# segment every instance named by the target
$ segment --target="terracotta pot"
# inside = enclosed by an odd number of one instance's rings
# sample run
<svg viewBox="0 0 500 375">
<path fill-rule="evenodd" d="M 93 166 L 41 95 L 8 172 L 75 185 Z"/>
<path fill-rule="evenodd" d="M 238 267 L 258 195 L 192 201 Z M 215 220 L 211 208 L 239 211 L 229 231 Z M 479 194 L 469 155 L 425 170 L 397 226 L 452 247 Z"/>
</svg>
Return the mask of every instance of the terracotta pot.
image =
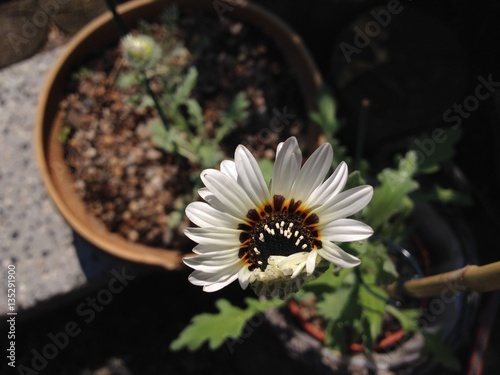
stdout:
<svg viewBox="0 0 500 375">
<path fill-rule="evenodd" d="M 131 242 L 116 234 L 109 232 L 101 221 L 87 213 L 84 203 L 74 190 L 71 172 L 65 162 L 63 145 L 56 137 L 61 131 L 62 121 L 59 111 L 59 104 L 65 94 L 64 89 L 72 71 L 82 63 L 86 57 L 99 52 L 119 38 L 118 31 L 109 11 L 86 26 L 72 39 L 51 70 L 40 97 L 36 118 L 35 135 L 36 155 L 44 183 L 51 198 L 63 216 L 74 229 L 78 233 L 92 244 L 116 256 L 132 261 L 163 266 L 168 269 L 176 269 L 182 267 L 181 250 L 174 249 L 155 248 Z M 314 108 L 315 100 L 322 82 L 321 76 L 299 36 L 273 15 L 259 7 L 243 1 L 234 2 L 225 0 L 225 4 L 232 7 L 231 16 L 241 20 L 262 31 L 274 41 L 297 76 L 308 109 Z M 166 6 L 177 3 L 180 8 L 202 9 L 216 14 L 216 10 L 212 1 L 194 0 L 175 1 L 171 0 L 139 0 L 121 5 L 118 9 L 127 27 L 133 27 L 136 20 L 152 18 L 158 15 Z"/>
</svg>

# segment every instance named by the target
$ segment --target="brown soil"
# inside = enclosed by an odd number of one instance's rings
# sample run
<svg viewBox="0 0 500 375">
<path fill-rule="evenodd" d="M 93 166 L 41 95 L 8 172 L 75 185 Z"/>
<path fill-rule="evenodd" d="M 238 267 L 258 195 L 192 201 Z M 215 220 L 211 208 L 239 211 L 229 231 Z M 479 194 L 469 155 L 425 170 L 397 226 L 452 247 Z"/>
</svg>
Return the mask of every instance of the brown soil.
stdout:
<svg viewBox="0 0 500 375">
<path fill-rule="evenodd" d="M 118 75 L 131 69 L 122 59 L 119 46 L 114 46 L 90 61 L 76 73 L 68 86 L 68 95 L 61 105 L 69 135 L 65 141 L 67 162 L 71 168 L 75 181 L 75 188 L 87 205 L 89 212 L 101 219 L 112 232 L 117 232 L 129 240 L 157 247 L 189 249 L 189 244 L 182 233 L 183 228 L 189 224 L 186 219 L 176 228 L 170 228 L 170 214 L 192 189 L 195 166 L 185 158 L 163 152 L 155 147 L 146 122 L 158 114 L 151 105 L 140 109 L 129 100 L 142 91 L 141 86 L 121 88 L 116 83 Z M 287 136 L 304 131 L 305 114 L 299 89 L 292 73 L 272 43 L 258 31 L 236 21 L 222 22 L 216 18 L 198 13 L 180 14 L 175 38 L 182 40 L 188 51 L 197 50 L 195 64 L 199 74 L 197 84 L 191 95 L 201 104 L 206 132 L 212 135 L 216 130 L 221 112 L 226 109 L 237 92 L 244 91 L 251 103 L 248 118 L 223 140 L 221 147 L 230 159 L 238 143 L 246 144 L 257 156 L 273 158 L 276 145 Z M 279 126 L 271 126 L 273 117 L 286 107 L 286 113 L 298 115 L 290 121 L 277 118 Z M 165 37 L 166 28 L 157 22 L 151 26 L 152 35 L 158 39 Z M 161 77 L 151 77 L 150 89 L 162 92 Z"/>
</svg>

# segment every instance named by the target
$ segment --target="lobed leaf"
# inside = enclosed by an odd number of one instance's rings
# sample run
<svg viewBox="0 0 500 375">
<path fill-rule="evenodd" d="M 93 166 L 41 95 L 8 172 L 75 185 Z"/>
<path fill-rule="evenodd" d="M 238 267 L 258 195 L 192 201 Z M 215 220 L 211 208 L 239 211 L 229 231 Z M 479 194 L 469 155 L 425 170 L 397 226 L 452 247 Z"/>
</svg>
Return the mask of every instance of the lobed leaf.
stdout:
<svg viewBox="0 0 500 375">
<path fill-rule="evenodd" d="M 216 306 L 219 311 L 215 314 L 203 313 L 194 317 L 191 322 L 180 334 L 178 338 L 171 343 L 170 349 L 176 351 L 184 348 L 193 351 L 199 348 L 207 341 L 210 349 L 214 350 L 221 346 L 227 338 L 238 338 L 242 333 L 248 320 L 258 313 L 263 312 L 271 308 L 281 305 L 284 302 L 280 300 L 270 300 L 264 301 L 248 298 L 245 300 L 247 307 L 242 309 L 234 306 L 228 301 L 224 299 L 220 299 L 215 302 Z"/>
</svg>

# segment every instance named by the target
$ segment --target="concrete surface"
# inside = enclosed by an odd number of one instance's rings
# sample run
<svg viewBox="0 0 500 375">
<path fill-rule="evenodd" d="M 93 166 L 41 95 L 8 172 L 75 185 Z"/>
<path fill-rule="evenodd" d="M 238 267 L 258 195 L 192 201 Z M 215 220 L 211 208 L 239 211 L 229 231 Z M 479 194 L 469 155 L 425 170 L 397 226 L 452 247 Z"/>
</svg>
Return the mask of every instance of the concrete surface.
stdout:
<svg viewBox="0 0 500 375">
<path fill-rule="evenodd" d="M 46 76 L 52 64 L 63 48 L 60 47 L 52 51 L 37 55 L 25 61 L 0 70 L 0 263 L 0 314 L 5 313 L 7 308 L 6 292 L 7 268 L 10 263 L 16 265 L 16 298 L 17 308 L 27 308 L 35 305 L 37 301 L 71 290 L 85 283 L 86 279 L 81 267 L 74 245 L 74 237 L 71 229 L 56 210 L 46 193 L 35 160 L 33 147 L 34 119 L 38 96 Z"/>
<path fill-rule="evenodd" d="M 54 296 L 64 294 L 86 285 L 87 281 L 106 282 L 112 270 L 120 270 L 125 267 L 135 274 L 152 271 L 155 267 L 140 265 L 111 256 L 90 244 L 73 231 L 58 212 L 47 195 L 34 157 L 34 120 L 39 94 L 50 68 L 65 46 L 61 46 L 51 51 L 38 54 L 27 60 L 0 70 L 0 315 L 7 313 L 7 277 L 8 266 L 12 264 L 16 266 L 16 310 L 25 309 L 36 306 L 37 302 L 46 300 Z"/>
</svg>

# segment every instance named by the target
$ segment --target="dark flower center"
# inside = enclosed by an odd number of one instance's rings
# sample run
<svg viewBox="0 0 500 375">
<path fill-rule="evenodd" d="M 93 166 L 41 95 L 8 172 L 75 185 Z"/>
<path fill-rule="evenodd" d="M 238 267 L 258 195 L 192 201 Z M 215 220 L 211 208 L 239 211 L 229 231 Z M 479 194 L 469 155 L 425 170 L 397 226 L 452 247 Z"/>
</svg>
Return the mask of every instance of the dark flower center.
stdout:
<svg viewBox="0 0 500 375">
<path fill-rule="evenodd" d="M 239 257 L 247 263 L 250 270 L 258 268 L 264 271 L 268 263 L 269 256 L 288 256 L 300 252 L 309 252 L 315 248 L 320 249 L 322 245 L 317 227 L 319 220 L 317 214 L 312 214 L 302 206 L 302 202 L 293 200 L 286 201 L 282 195 L 275 195 L 271 203 L 265 205 L 260 209 L 252 209 L 247 212 L 247 223 L 239 224 L 238 229 L 242 230 L 240 237 L 241 247 L 239 251 Z"/>
</svg>

